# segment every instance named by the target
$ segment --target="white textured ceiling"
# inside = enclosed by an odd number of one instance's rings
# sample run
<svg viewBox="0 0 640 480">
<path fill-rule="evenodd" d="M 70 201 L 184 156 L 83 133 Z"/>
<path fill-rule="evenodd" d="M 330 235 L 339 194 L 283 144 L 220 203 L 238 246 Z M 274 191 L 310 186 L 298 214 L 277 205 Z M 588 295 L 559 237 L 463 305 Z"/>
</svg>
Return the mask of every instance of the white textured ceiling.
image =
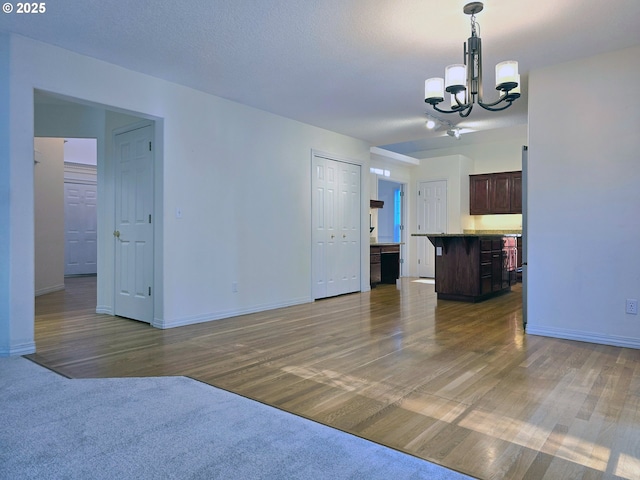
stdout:
<svg viewBox="0 0 640 480">
<path fill-rule="evenodd" d="M 424 78 L 443 75 L 445 65 L 462 62 L 463 43 L 470 34 L 469 17 L 462 12 L 465 0 L 76 0 L 46 1 L 46 14 L 0 14 L 0 31 L 13 32 L 264 110 L 381 145 L 396 144 L 391 148 L 402 153 L 442 146 L 444 130 L 433 133 L 425 130 Z M 640 44 L 640 0 L 485 0 L 484 10 L 477 15 L 483 46 L 486 100 L 493 97 L 493 66 L 501 60 L 518 59 L 524 86 L 523 97 L 505 112 L 489 113 L 476 108 L 466 120 L 456 115 L 435 114 L 470 130 L 485 130 L 527 123 L 527 73 L 532 69 Z"/>
</svg>

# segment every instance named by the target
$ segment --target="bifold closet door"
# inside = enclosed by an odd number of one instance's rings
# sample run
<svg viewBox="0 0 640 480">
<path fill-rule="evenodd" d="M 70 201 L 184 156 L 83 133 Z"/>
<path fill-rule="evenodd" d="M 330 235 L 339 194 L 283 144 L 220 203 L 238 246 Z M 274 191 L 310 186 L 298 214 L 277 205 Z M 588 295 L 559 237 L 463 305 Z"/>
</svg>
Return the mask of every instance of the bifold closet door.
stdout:
<svg viewBox="0 0 640 480">
<path fill-rule="evenodd" d="M 360 207 L 360 166 L 314 155 L 312 167 L 313 171 L 312 184 L 313 193 L 312 204 L 312 222 L 313 226 L 312 239 L 313 246 L 312 257 L 313 299 L 329 297 L 360 290 L 360 238 L 361 234 Z"/>
</svg>

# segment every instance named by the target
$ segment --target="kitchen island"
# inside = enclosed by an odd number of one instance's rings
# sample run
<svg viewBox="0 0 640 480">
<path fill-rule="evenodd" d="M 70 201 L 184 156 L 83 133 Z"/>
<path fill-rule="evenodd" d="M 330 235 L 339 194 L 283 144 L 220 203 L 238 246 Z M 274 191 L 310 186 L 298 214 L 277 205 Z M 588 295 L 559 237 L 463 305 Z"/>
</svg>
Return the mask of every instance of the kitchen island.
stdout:
<svg viewBox="0 0 640 480">
<path fill-rule="evenodd" d="M 515 235 L 446 234 L 412 234 L 412 236 L 427 236 L 435 248 L 435 289 L 438 299 L 478 302 L 500 294 L 508 292 L 516 281 L 516 260 L 517 256 Z"/>
</svg>

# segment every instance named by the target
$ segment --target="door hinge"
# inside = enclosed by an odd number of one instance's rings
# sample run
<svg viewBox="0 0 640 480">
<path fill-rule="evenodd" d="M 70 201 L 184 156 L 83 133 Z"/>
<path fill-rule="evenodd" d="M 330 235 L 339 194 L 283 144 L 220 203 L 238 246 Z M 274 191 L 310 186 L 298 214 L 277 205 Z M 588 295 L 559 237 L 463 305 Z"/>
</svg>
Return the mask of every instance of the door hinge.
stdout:
<svg viewBox="0 0 640 480">
<path fill-rule="evenodd" d="M 148 290 L 148 295 L 151 296 L 151 288 L 149 285 Z"/>
<path fill-rule="evenodd" d="M 421 264 L 421 260 L 419 258 L 418 260 L 418 264 Z"/>
<path fill-rule="evenodd" d="M 399 227 L 401 231 L 404 230 L 404 225 L 400 225 Z"/>
<path fill-rule="evenodd" d="M 399 261 L 400 264 L 403 264 L 404 263 L 404 259 L 401 258 Z"/>
<path fill-rule="evenodd" d="M 420 189 L 418 192 L 418 196 L 421 196 L 421 192 Z"/>
<path fill-rule="evenodd" d="M 150 224 L 152 222 L 152 218 L 150 213 L 148 217 L 150 219 L 148 220 Z"/>
<path fill-rule="evenodd" d="M 152 151 L 152 143 L 153 142 L 149 141 L 149 151 Z"/>
<path fill-rule="evenodd" d="M 420 224 L 419 226 L 418 224 L 418 230 L 422 229 L 421 228 Z"/>
</svg>

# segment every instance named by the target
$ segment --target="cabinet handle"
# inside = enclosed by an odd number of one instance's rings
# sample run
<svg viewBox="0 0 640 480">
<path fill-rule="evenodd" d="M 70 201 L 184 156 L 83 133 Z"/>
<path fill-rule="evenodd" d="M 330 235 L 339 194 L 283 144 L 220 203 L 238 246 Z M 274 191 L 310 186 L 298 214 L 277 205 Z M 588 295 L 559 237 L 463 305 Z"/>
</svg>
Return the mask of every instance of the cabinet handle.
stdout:
<svg viewBox="0 0 640 480">
<path fill-rule="evenodd" d="M 335 238 L 335 235 L 332 234 L 330 238 L 333 239 Z"/>
<path fill-rule="evenodd" d="M 343 234 L 342 237 L 343 239 L 346 238 L 346 234 Z"/>
<path fill-rule="evenodd" d="M 113 233 L 114 237 L 119 238 L 120 236 L 120 232 L 117 230 L 116 229 Z"/>
</svg>

